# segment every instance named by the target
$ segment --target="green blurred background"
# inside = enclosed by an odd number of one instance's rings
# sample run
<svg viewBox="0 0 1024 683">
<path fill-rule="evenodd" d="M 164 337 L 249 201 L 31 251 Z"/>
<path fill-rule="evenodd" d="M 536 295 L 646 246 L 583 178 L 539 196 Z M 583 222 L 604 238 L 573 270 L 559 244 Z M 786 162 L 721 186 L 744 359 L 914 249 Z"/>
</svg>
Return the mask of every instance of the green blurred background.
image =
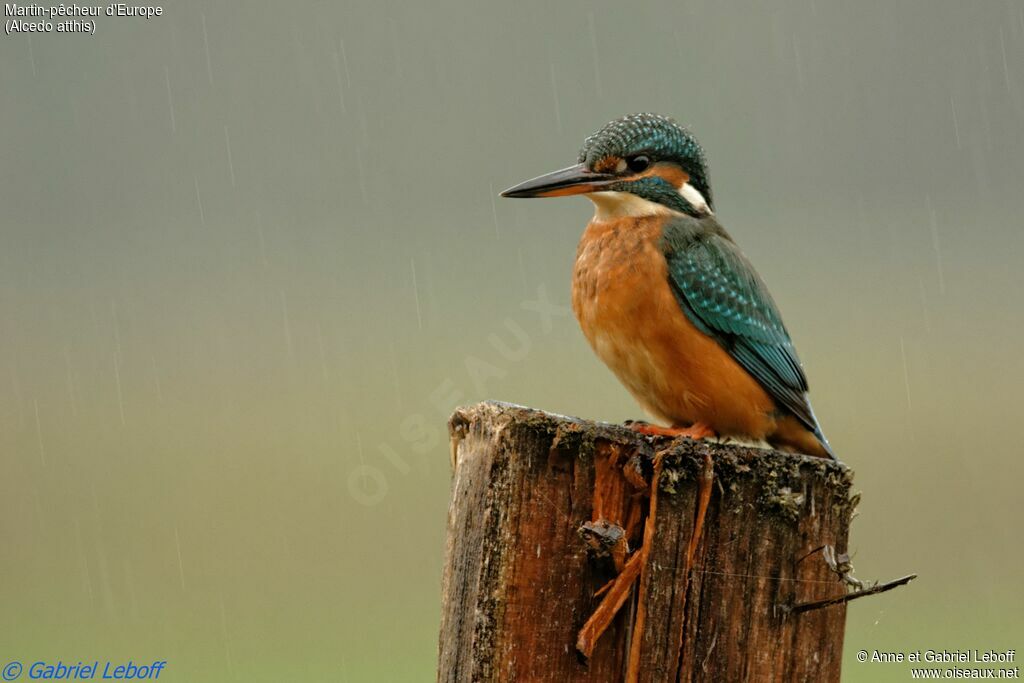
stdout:
<svg viewBox="0 0 1024 683">
<path fill-rule="evenodd" d="M 858 649 L 1023 648 L 1020 403 L 1024 224 L 1024 2 L 745 3 L 475 2 L 270 3 L 262 2 L 173 2 L 157 19 L 100 18 L 95 35 L 0 36 L 0 654 L 0 660 L 168 659 L 170 681 L 417 681 L 433 679 L 449 469 L 445 421 L 452 406 L 490 397 L 613 422 L 641 415 L 626 393 L 589 350 L 566 307 L 575 243 L 592 209 L 584 199 L 525 203 L 495 198 L 503 187 L 572 162 L 583 138 L 611 118 L 636 110 L 666 113 L 691 126 L 708 150 L 718 214 L 771 285 L 806 365 L 817 411 L 837 451 L 856 471 L 863 499 L 851 543 L 859 577 L 886 579 L 914 571 L 922 576 L 907 588 L 850 605 L 845 680 L 908 680 L 907 665 L 857 664 Z M 546 318 L 535 311 L 539 297 L 560 308 Z"/>
</svg>

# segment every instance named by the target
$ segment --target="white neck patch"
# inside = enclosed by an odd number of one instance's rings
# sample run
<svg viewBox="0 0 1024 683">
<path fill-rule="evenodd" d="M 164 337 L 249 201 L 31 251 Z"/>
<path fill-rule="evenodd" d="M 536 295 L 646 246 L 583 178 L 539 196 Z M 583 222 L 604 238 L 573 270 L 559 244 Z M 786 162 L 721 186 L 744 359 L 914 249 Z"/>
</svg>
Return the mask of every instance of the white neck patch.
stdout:
<svg viewBox="0 0 1024 683">
<path fill-rule="evenodd" d="M 687 182 L 683 184 L 679 191 L 680 195 L 701 214 L 708 215 L 713 214 L 710 208 L 701 192 Z"/>
</svg>

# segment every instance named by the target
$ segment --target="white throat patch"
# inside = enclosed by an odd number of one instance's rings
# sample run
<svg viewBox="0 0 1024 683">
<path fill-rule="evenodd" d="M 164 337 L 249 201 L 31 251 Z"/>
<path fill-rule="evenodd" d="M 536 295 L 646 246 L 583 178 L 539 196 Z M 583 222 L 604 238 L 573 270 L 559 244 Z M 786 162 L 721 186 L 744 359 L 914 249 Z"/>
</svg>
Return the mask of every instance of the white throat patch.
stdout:
<svg viewBox="0 0 1024 683">
<path fill-rule="evenodd" d="M 656 215 L 668 215 L 676 212 L 663 205 L 643 198 L 628 192 L 606 191 L 585 194 L 595 205 L 595 220 L 602 221 L 625 217 L 640 217 Z"/>
<path fill-rule="evenodd" d="M 662 204 L 648 200 L 628 192 L 606 191 L 602 192 L 587 193 L 586 197 L 595 204 L 595 219 L 601 221 L 625 217 L 638 217 L 676 214 L 680 213 Z M 681 196 L 702 215 L 712 215 L 711 210 L 702 194 L 696 188 L 685 182 L 679 191 Z"/>
</svg>

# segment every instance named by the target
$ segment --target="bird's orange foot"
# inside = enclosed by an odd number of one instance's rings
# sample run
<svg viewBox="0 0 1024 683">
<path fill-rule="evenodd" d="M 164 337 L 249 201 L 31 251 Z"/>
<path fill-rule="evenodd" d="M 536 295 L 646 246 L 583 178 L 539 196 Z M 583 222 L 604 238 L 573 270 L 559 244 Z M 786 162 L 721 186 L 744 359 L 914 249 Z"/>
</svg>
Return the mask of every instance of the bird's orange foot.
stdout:
<svg viewBox="0 0 1024 683">
<path fill-rule="evenodd" d="M 661 427 L 644 422 L 638 421 L 633 421 L 626 424 L 631 429 L 642 434 L 658 436 L 679 437 L 688 437 L 694 439 L 702 439 L 716 436 L 716 432 L 703 423 L 697 422 L 688 427 Z"/>
</svg>

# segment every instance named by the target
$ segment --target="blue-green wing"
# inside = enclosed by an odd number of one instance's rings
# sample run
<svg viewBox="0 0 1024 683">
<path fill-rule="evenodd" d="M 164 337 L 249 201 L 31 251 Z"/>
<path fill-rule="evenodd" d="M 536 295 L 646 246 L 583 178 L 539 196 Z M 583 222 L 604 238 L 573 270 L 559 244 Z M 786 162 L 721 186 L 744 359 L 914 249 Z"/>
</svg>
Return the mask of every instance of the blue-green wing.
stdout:
<svg viewBox="0 0 1024 683">
<path fill-rule="evenodd" d="M 672 226 L 666 228 L 664 245 L 671 286 L 681 307 L 694 325 L 714 339 L 769 392 L 776 402 L 794 415 L 825 442 L 807 398 L 807 381 L 793 344 L 766 286 L 739 248 L 721 232 L 698 230 L 687 224 Z"/>
</svg>

